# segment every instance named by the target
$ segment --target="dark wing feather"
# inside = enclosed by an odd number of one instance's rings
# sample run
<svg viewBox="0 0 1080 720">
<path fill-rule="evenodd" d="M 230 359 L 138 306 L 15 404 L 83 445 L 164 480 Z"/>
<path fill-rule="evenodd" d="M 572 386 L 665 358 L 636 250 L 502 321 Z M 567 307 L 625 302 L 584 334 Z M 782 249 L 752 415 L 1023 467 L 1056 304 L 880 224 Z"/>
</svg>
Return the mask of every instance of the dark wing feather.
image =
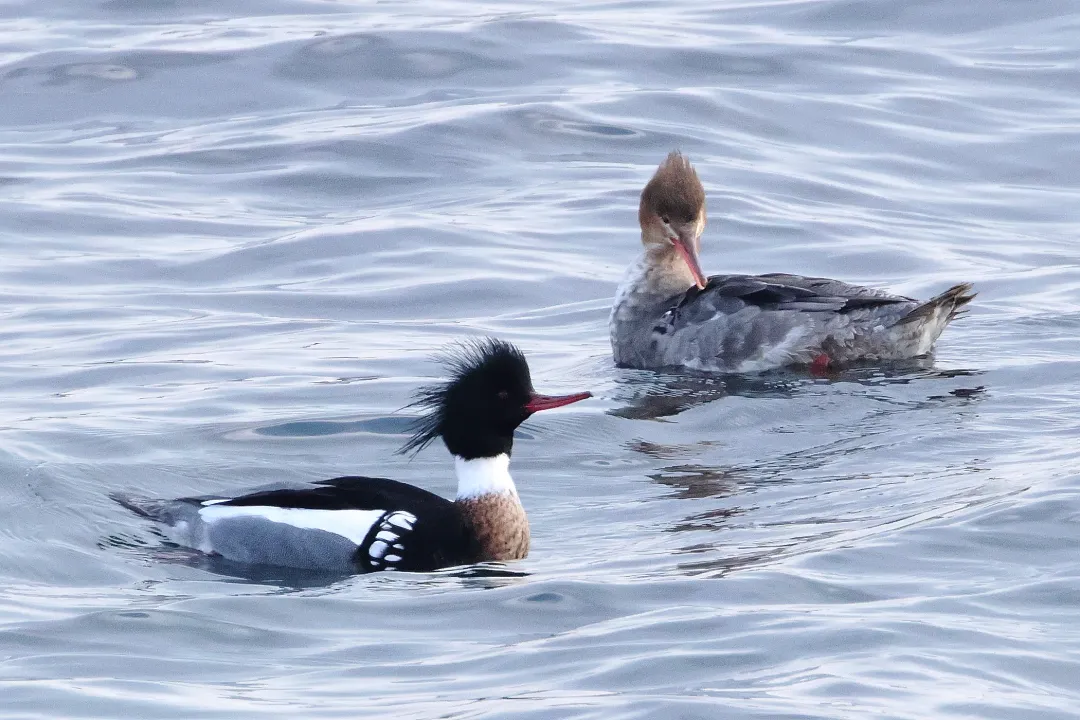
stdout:
<svg viewBox="0 0 1080 720">
<path fill-rule="evenodd" d="M 880 290 L 850 284 L 830 279 L 776 273 L 760 275 L 719 275 L 710 277 L 704 289 L 690 288 L 675 307 L 676 314 L 681 315 L 695 305 L 704 304 L 712 306 L 712 311 L 735 312 L 746 306 L 755 306 L 764 311 L 789 311 L 846 313 L 854 310 L 913 302 L 910 298 L 890 294 Z"/>
<path fill-rule="evenodd" d="M 354 509 L 361 510 L 392 509 L 412 512 L 452 504 L 444 498 L 421 488 L 389 479 L 359 476 L 349 476 L 315 482 L 310 486 L 262 491 L 237 497 L 221 504 L 239 506 L 273 506 L 278 507 L 331 510 Z"/>
</svg>

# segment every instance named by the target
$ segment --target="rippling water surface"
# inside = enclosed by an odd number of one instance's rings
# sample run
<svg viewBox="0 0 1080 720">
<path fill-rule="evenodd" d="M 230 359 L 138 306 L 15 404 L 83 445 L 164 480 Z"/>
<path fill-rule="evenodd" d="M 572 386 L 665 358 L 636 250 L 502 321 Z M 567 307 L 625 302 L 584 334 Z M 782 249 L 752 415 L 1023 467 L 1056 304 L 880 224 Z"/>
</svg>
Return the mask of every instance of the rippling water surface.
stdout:
<svg viewBox="0 0 1080 720">
<path fill-rule="evenodd" d="M 1070 0 L 747 0 L 603 2 L 66 1 L 0 5 L 0 717 L 21 718 L 441 717 L 446 718 L 1077 718 L 1080 701 L 1080 443 L 1080 151 L 1080 8 Z M 534 525 L 530 559 L 484 570 L 324 579 L 247 573 L 167 549 L 144 523 L 107 500 L 110 490 L 176 496 L 354 473 L 384 474 L 451 494 L 452 468 L 441 448 L 401 458 L 409 392 L 441 371 L 428 357 L 447 340 L 497 333 L 526 349 L 540 390 L 594 389 L 597 399 L 527 422 L 515 450 L 515 476 Z M 705 269 L 830 275 L 924 297 L 967 279 L 981 291 L 970 315 L 947 331 L 933 361 L 817 379 L 801 374 L 722 378 L 615 370 L 610 359 L 605 318 L 618 278 L 637 251 L 636 196 L 665 152 L 678 146 L 693 158 L 710 194 Z"/>
</svg>

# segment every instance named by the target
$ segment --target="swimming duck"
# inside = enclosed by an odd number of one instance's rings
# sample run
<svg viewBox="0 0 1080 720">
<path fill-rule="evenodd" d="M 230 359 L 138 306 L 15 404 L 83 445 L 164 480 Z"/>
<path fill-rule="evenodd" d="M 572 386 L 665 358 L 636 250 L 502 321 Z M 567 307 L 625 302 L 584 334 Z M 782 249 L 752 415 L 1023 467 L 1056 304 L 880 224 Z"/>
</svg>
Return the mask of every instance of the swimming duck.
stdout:
<svg viewBox="0 0 1080 720">
<path fill-rule="evenodd" d="M 628 270 L 617 291 L 609 322 L 610 337 L 616 365 L 639 369 L 675 367 L 726 372 L 755 372 L 791 365 L 806 365 L 821 369 L 855 361 L 901 360 L 928 354 L 943 330 L 975 296 L 970 283 L 958 284 L 925 302 L 875 289 L 824 278 L 778 273 L 758 275 L 704 275 L 699 263 L 700 238 L 706 224 L 705 191 L 689 158 L 676 151 L 667 155 L 641 193 L 638 215 L 644 251 Z"/>
<path fill-rule="evenodd" d="M 316 482 L 306 487 L 262 491 L 234 496 L 210 496 L 160 500 L 115 493 L 112 498 L 139 515 L 159 523 L 174 543 L 243 563 L 330 571 L 363 572 L 386 570 L 426 571 L 477 562 L 518 560 L 529 554 L 530 526 L 509 470 L 514 430 L 535 412 L 561 407 L 592 396 L 587 391 L 563 396 L 543 396 L 534 391 L 526 358 L 515 346 L 501 340 L 487 339 L 462 345 L 447 356 L 451 376 L 446 382 L 419 389 L 414 405 L 424 412 L 402 452 L 417 452 L 440 437 L 454 457 L 458 484 L 456 498 L 452 501 L 418 487 L 385 478 L 351 476 Z"/>
</svg>

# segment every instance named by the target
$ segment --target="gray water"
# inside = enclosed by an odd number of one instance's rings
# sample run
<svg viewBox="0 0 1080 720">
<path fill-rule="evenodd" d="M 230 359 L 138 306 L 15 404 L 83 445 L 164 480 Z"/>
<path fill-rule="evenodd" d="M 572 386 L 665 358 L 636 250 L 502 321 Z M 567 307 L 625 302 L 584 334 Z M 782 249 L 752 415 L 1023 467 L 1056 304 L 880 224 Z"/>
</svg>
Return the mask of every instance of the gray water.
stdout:
<svg viewBox="0 0 1080 720">
<path fill-rule="evenodd" d="M 380 2 L 64 0 L 0 5 L 0 716 L 4 718 L 1072 718 L 1080 716 L 1080 446 L 1080 222 L 1080 6 L 1071 0 L 711 0 L 707 2 Z M 452 467 L 442 447 L 402 458 L 409 393 L 441 371 L 429 356 L 446 342 L 481 333 L 510 338 L 528 353 L 540 391 L 594 390 L 595 400 L 534 418 L 521 429 L 513 469 L 533 526 L 533 553 L 523 562 L 466 571 L 317 578 L 223 566 L 164 546 L 151 528 L 107 499 L 112 490 L 174 497 L 355 473 L 381 474 L 452 494 Z M 619 276 L 637 252 L 636 196 L 658 162 L 676 146 L 693 158 L 710 195 L 705 270 L 822 274 L 925 298 L 957 281 L 974 281 L 980 294 L 970 315 L 947 330 L 932 361 L 817 378 L 797 373 L 727 378 L 620 371 L 610 361 L 605 318 Z"/>
</svg>

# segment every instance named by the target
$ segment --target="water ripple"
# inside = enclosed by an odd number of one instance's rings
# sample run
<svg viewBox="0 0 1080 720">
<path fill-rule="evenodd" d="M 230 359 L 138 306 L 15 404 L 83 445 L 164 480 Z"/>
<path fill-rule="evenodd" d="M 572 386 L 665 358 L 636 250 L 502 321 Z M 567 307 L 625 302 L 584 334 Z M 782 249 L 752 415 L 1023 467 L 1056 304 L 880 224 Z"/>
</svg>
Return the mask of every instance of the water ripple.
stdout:
<svg viewBox="0 0 1080 720">
<path fill-rule="evenodd" d="M 6 710 L 28 717 L 385 717 L 509 717 L 1076 718 L 1076 577 L 1080 283 L 1076 125 L 1080 14 L 1067 0 L 963 3 L 845 0 L 523 3 L 138 2 L 0 6 L 0 318 L 0 501 L 0 679 Z M 391 476 L 451 494 L 451 463 L 438 448 L 411 459 L 395 455 L 413 418 L 403 409 L 416 386 L 440 374 L 429 355 L 446 341 L 494 333 L 524 346 L 541 391 L 595 390 L 596 400 L 528 421 L 515 444 L 515 476 L 531 518 L 534 548 L 528 561 L 418 576 L 318 577 L 237 567 L 174 548 L 106 498 L 114 490 L 178 497 L 357 473 Z M 785 271 L 834 276 L 923 297 L 965 279 L 981 291 L 971 314 L 946 333 L 932 361 L 856 369 L 826 380 L 799 373 L 724 377 L 621 371 L 611 366 L 605 318 L 615 283 L 637 250 L 636 196 L 661 157 L 676 146 L 691 155 L 710 195 L 702 261 L 712 272 Z"/>
</svg>

